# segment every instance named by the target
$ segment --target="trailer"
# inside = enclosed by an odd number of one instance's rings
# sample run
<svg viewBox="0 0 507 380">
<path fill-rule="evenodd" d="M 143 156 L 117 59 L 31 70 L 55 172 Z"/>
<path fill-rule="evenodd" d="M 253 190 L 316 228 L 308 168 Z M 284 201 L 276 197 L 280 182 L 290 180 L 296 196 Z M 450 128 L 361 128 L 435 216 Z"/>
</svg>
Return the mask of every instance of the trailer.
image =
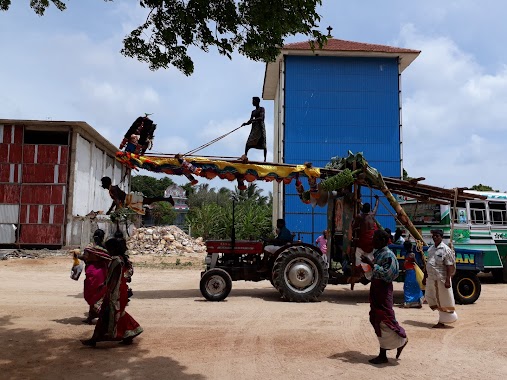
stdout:
<svg viewBox="0 0 507 380">
<path fill-rule="evenodd" d="M 238 181 L 238 188 L 244 187 L 244 181 L 276 181 L 288 185 L 294 181 L 301 201 L 327 207 L 328 223 L 328 249 L 326 261 L 318 247 L 297 240 L 280 247 L 274 254 L 264 251 L 265 241 L 236 240 L 233 226 L 230 240 L 206 240 L 207 253 L 205 270 L 201 273 L 200 288 L 202 294 L 208 301 L 222 301 L 230 294 L 233 281 L 258 281 L 269 280 L 285 301 L 300 302 L 316 301 L 328 284 L 340 284 L 369 283 L 364 276 L 358 278 L 351 272 L 355 256 L 355 244 L 356 236 L 350 224 L 360 209 L 361 187 L 367 187 L 379 193 L 392 207 L 394 218 L 408 230 L 414 241 L 418 242 L 420 264 L 424 267 L 425 260 L 424 251 L 426 247 L 419 230 L 415 227 L 393 194 L 399 194 L 441 204 L 453 201 L 480 198 L 479 195 L 467 193 L 462 189 L 445 189 L 418 183 L 424 178 L 407 181 L 382 176 L 376 169 L 371 167 L 362 155 L 349 153 L 346 158 L 334 157 L 325 168 L 317 168 L 308 163 L 297 165 L 253 162 L 197 157 L 139 155 L 127 152 L 117 152 L 116 159 L 133 170 L 142 169 L 172 175 L 184 175 L 195 184 L 195 176 L 211 179 L 216 177 L 231 181 Z M 457 254 L 463 254 L 474 258 L 473 262 L 460 263 L 455 281 L 454 291 L 458 303 L 473 303 L 479 298 L 481 288 L 476 275 L 482 268 L 482 251 L 460 250 Z M 399 247 L 391 246 L 402 265 L 404 253 Z M 302 181 L 306 177 L 309 190 L 305 190 Z M 267 264 L 268 270 L 260 270 Z"/>
</svg>

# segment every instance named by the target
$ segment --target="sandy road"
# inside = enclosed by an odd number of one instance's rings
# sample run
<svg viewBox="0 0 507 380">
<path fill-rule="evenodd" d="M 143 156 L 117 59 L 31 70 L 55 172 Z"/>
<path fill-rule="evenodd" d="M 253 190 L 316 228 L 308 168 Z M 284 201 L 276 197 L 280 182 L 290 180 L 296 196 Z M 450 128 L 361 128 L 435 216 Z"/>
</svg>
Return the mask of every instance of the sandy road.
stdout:
<svg viewBox="0 0 507 380">
<path fill-rule="evenodd" d="M 128 310 L 145 330 L 134 345 L 125 347 L 114 343 L 101 343 L 96 350 L 82 346 L 78 339 L 91 336 L 93 327 L 81 323 L 88 307 L 82 297 L 83 277 L 77 283 L 69 278 L 70 259 L 54 257 L 34 260 L 19 259 L 0 261 L 0 379 L 196 379 L 362 379 L 374 377 L 378 379 L 507 379 L 507 284 L 485 284 L 479 301 L 473 305 L 458 307 L 459 321 L 452 330 L 431 330 L 438 316 L 428 309 L 396 309 L 397 318 L 407 331 L 410 341 L 400 360 L 390 359 L 390 364 L 374 367 L 366 361 L 377 354 L 377 340 L 368 321 L 368 288 L 359 284 L 353 292 L 343 286 L 329 286 L 318 303 L 298 304 L 281 302 L 277 293 L 267 281 L 256 283 L 234 282 L 231 294 L 223 303 L 205 302 L 198 289 L 199 270 L 165 270 L 143 267 L 137 268 L 133 280 L 134 296 Z M 402 284 L 396 284 L 395 297 L 401 302 Z"/>
</svg>

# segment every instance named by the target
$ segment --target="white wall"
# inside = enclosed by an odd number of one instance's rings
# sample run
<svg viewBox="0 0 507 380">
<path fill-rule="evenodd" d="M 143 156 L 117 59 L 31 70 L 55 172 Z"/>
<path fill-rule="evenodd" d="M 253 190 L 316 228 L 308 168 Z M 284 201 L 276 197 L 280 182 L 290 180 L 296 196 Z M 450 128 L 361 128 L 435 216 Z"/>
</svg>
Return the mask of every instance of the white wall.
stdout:
<svg viewBox="0 0 507 380">
<path fill-rule="evenodd" d="M 109 176 L 112 180 L 114 185 L 118 184 L 124 191 L 128 192 L 128 178 L 122 185 L 120 182 L 125 171 L 124 167 L 112 156 L 99 148 L 94 143 L 87 140 L 77 133 L 76 148 L 76 159 L 74 165 L 75 176 L 74 177 L 72 207 L 72 216 L 83 216 L 92 211 L 101 211 L 106 212 L 112 204 L 112 200 L 109 195 L 108 191 L 102 188 L 100 179 L 105 176 Z"/>
<path fill-rule="evenodd" d="M 284 60 L 282 59 L 279 65 L 279 77 L 274 100 L 274 138 L 273 155 L 275 163 L 284 163 L 284 148 L 283 144 L 284 136 L 284 101 L 285 97 L 283 84 L 285 80 L 284 75 Z M 273 225 L 276 225 L 276 220 L 283 217 L 283 186 L 285 185 L 273 181 Z"/>
</svg>

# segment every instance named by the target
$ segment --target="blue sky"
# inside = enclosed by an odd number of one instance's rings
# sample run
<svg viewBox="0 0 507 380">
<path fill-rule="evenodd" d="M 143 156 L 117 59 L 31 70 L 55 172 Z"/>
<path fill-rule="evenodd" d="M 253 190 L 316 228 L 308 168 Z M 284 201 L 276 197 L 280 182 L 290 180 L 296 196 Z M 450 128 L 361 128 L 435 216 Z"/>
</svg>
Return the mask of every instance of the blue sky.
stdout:
<svg viewBox="0 0 507 380">
<path fill-rule="evenodd" d="M 44 17 L 37 16 L 29 7 L 29 2 L 17 0 L 9 11 L 0 13 L 0 39 L 2 48 L 0 62 L 0 118 L 67 120 L 85 120 L 117 146 L 133 119 L 145 112 L 154 113 L 152 117 L 158 125 L 154 151 L 168 153 L 185 152 L 233 129 L 250 118 L 252 96 L 261 96 L 265 64 L 251 61 L 236 54 L 231 61 L 215 52 L 204 53 L 196 49 L 192 52 L 196 70 L 190 78 L 175 69 L 153 72 L 143 63 L 120 55 L 123 37 L 145 19 L 146 13 L 134 0 L 107 2 L 101 0 L 67 1 L 68 9 L 62 12 L 50 7 Z M 507 116 L 507 55 L 502 37 L 507 35 L 507 25 L 503 19 L 507 11 L 507 2 L 498 0 L 468 1 L 397 1 L 358 0 L 354 1 L 322 0 L 320 30 L 332 25 L 334 38 L 422 50 L 421 54 L 404 72 L 402 78 L 402 109 L 405 168 L 412 177 L 426 177 L 425 183 L 449 188 L 470 186 L 481 183 L 502 191 L 506 191 L 507 143 L 505 135 Z M 245 127 L 203 151 L 203 155 L 241 156 L 250 127 Z M 262 101 L 266 114 L 268 161 L 272 159 L 273 123 L 273 101 Z M 261 161 L 262 151 L 250 150 L 249 157 Z M 225 181 L 201 181 L 217 187 L 226 185 Z M 178 183 L 186 183 L 186 178 L 170 177 Z M 286 42 L 302 41 L 304 37 L 296 36 Z M 263 189 L 270 190 L 272 185 L 262 184 Z"/>
</svg>

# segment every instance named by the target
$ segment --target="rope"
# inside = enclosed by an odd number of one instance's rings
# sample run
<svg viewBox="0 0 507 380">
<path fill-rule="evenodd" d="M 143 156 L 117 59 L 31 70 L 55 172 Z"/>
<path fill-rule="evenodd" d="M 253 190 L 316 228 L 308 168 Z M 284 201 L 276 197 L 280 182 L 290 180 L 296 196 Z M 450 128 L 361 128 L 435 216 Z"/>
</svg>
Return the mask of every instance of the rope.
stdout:
<svg viewBox="0 0 507 380">
<path fill-rule="evenodd" d="M 424 254 L 423 245 L 424 247 L 424 242 L 420 240 L 416 240 L 416 248 L 417 252 L 419 252 L 421 256 L 422 261 L 424 265 L 424 268 L 426 265 L 426 258 Z"/>
<path fill-rule="evenodd" d="M 227 133 L 214 139 L 209 142 L 202 145 L 182 155 L 184 156 L 191 155 L 209 146 L 227 136 L 233 132 L 243 127 L 245 125 L 240 125 L 242 126 L 238 127 Z"/>
</svg>

